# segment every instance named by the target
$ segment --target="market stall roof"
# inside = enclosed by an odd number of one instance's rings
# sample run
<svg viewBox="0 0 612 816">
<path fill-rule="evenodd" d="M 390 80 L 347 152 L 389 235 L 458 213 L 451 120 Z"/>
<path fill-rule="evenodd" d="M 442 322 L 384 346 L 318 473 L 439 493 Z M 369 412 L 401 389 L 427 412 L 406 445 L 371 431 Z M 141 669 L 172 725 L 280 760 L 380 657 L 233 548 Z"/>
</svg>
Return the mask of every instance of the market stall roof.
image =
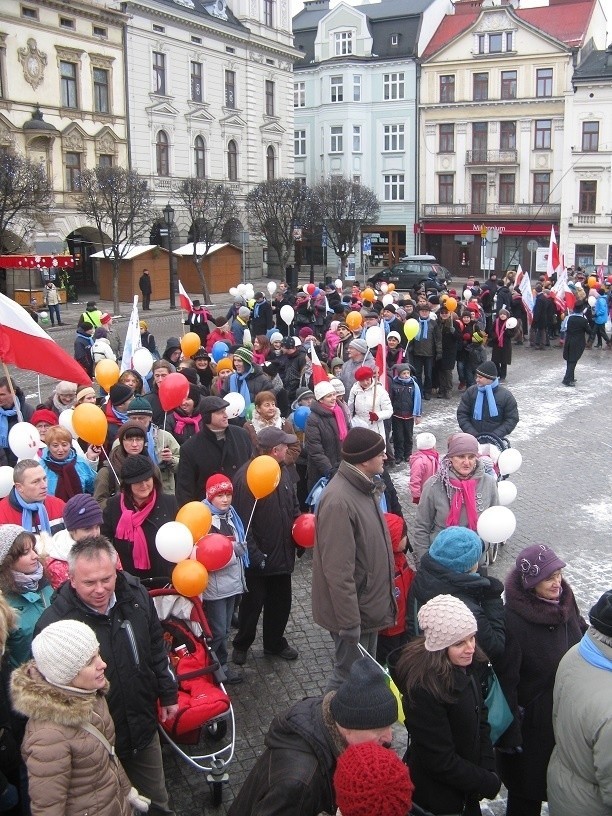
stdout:
<svg viewBox="0 0 612 816">
<path fill-rule="evenodd" d="M 221 243 L 217 243 L 210 246 L 207 253 L 205 252 L 206 246 L 204 242 L 199 242 L 196 246 L 196 254 L 202 256 L 206 254 L 210 255 L 220 250 L 229 245 L 229 242 Z M 192 256 L 194 244 L 191 242 L 173 251 L 173 254 L 181 256 Z"/>
<path fill-rule="evenodd" d="M 128 245 L 124 252 L 125 245 L 120 245 L 121 260 L 130 260 L 152 250 L 157 249 L 167 253 L 167 250 L 157 245 L 153 244 L 154 245 Z M 108 247 L 90 255 L 90 258 L 109 259 L 113 257 L 112 247 Z"/>
</svg>

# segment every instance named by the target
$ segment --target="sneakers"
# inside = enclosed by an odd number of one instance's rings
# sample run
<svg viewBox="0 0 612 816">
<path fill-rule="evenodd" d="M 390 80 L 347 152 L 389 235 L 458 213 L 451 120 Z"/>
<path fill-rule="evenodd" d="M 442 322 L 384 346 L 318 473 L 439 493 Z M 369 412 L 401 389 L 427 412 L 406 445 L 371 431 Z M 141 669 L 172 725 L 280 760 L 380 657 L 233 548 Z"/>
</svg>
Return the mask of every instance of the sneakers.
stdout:
<svg viewBox="0 0 612 816">
<path fill-rule="evenodd" d="M 243 651 L 236 648 L 233 648 L 232 655 L 231 659 L 234 664 L 242 666 L 246 663 L 247 657 L 247 651 Z"/>
<path fill-rule="evenodd" d="M 294 648 L 288 645 L 285 648 L 278 652 L 273 652 L 269 650 L 264 649 L 264 655 L 274 657 L 279 657 L 285 660 L 291 661 L 297 659 L 299 655 L 298 651 Z"/>
</svg>

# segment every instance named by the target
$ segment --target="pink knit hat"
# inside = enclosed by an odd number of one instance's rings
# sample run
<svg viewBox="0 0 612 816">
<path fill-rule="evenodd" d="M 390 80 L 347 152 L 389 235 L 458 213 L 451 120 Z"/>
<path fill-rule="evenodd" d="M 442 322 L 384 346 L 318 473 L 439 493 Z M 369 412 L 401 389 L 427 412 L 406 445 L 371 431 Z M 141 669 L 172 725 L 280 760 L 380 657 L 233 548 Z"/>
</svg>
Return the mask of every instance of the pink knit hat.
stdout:
<svg viewBox="0 0 612 816">
<path fill-rule="evenodd" d="M 463 602 L 451 595 L 438 595 L 421 607 L 418 613 L 418 623 L 425 636 L 425 649 L 432 652 L 441 651 L 476 633 L 477 625 L 475 617 Z"/>
<path fill-rule="evenodd" d="M 478 442 L 476 438 L 470 434 L 464 433 L 456 433 L 449 436 L 447 443 L 448 447 L 447 456 L 451 457 L 468 454 L 478 455 L 479 451 L 478 446 Z"/>
</svg>

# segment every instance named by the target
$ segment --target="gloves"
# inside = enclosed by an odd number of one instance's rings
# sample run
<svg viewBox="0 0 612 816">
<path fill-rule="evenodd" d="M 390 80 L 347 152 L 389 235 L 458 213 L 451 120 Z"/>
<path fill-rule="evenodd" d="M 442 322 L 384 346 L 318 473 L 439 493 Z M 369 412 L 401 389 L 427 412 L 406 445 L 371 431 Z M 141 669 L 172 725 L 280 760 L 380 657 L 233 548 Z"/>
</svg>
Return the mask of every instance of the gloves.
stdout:
<svg viewBox="0 0 612 816">
<path fill-rule="evenodd" d="M 483 599 L 488 600 L 496 599 L 501 597 L 501 595 L 504 590 L 504 585 L 500 580 L 495 578 L 491 576 L 488 580 L 489 580 L 489 586 L 483 590 Z"/>
<path fill-rule="evenodd" d="M 377 413 L 370 411 L 369 414 L 369 421 L 373 423 L 379 421 L 379 417 Z"/>
<path fill-rule="evenodd" d="M 132 786 L 128 795 L 128 802 L 135 811 L 145 813 L 149 810 L 149 805 L 151 804 L 151 800 L 143 796 Z"/>
<path fill-rule="evenodd" d="M 360 625 L 347 629 L 340 629 L 339 634 L 340 638 L 356 645 L 359 641 L 361 633 L 361 629 Z"/>
<path fill-rule="evenodd" d="M 501 781 L 495 772 L 487 772 L 487 779 L 480 793 L 482 798 L 491 799 L 495 799 L 501 787 Z"/>
<path fill-rule="evenodd" d="M 496 746 L 496 750 L 502 754 L 511 755 L 519 755 L 523 753 L 523 749 L 521 746 L 517 746 L 505 748 L 503 748 Z"/>
</svg>

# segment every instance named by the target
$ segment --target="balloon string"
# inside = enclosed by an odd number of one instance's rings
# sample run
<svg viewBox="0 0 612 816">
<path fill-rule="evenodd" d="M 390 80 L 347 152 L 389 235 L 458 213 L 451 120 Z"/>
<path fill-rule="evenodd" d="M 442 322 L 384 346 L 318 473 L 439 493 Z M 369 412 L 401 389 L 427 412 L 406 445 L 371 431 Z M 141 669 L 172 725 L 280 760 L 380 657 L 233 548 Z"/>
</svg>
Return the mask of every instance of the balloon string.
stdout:
<svg viewBox="0 0 612 816">
<path fill-rule="evenodd" d="M 165 432 L 166 430 L 166 423 L 167 417 L 167 413 L 165 410 L 164 415 L 163 431 Z"/>
<path fill-rule="evenodd" d="M 245 531 L 244 536 L 245 536 L 245 540 L 252 522 L 258 499 L 255 499 L 255 501 L 252 509 L 250 515 Z"/>
<path fill-rule="evenodd" d="M 118 484 L 120 485 L 120 479 L 117 474 L 110 460 L 107 452 L 103 445 L 102 448 L 102 452 L 105 457 L 110 468 Z"/>
</svg>

